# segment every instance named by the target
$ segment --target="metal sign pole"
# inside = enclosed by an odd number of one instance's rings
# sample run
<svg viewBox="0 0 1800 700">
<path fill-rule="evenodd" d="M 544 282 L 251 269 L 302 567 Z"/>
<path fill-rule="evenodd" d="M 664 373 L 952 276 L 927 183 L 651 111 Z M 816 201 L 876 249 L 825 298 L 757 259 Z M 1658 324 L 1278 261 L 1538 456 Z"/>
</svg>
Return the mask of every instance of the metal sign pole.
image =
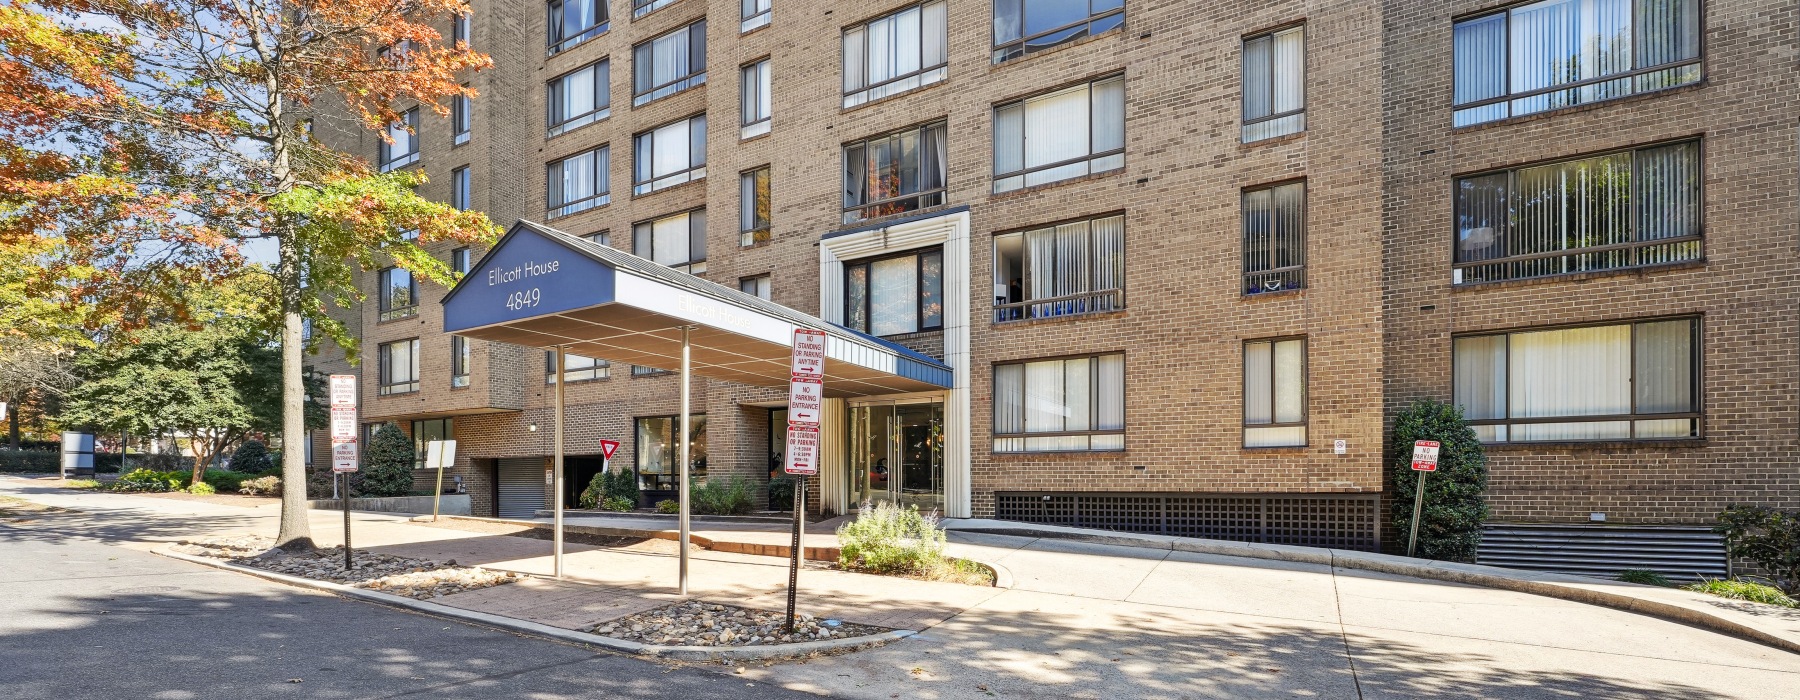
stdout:
<svg viewBox="0 0 1800 700">
<path fill-rule="evenodd" d="M 1426 471 L 1417 471 L 1418 479 L 1415 498 L 1415 506 L 1412 518 L 1407 553 L 1408 558 L 1414 556 L 1422 508 L 1423 490 L 1423 485 L 1427 477 L 1432 472 Z"/>
<path fill-rule="evenodd" d="M 790 556 L 790 577 L 788 589 L 785 632 L 791 634 L 795 631 L 797 584 L 797 573 L 803 561 L 803 549 L 802 542 L 807 478 L 801 475 L 796 482 L 793 503 L 794 512 L 792 542 Z"/>
<path fill-rule="evenodd" d="M 351 538 L 351 527 L 350 486 L 348 482 L 348 473 L 346 472 L 341 475 L 340 499 L 344 521 L 344 570 L 350 570 L 354 568 L 352 557 Z"/>
<path fill-rule="evenodd" d="M 553 496 L 553 561 L 554 577 L 560 581 L 563 577 L 564 530 L 563 517 L 564 465 L 564 443 L 566 364 L 565 347 L 559 344 L 556 348 L 556 369 L 554 435 Z"/>
<path fill-rule="evenodd" d="M 679 434 L 676 438 L 678 444 L 679 482 L 679 595 L 686 596 L 688 592 L 690 521 L 690 443 L 690 415 L 691 357 L 690 336 L 691 326 L 683 326 L 680 375 L 680 401 Z"/>
</svg>

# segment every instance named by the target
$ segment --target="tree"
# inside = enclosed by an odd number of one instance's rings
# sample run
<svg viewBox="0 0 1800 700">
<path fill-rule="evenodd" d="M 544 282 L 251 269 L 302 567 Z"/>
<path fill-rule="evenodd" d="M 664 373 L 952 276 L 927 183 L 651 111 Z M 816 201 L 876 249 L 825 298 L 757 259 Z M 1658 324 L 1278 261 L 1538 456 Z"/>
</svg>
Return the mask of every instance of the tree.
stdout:
<svg viewBox="0 0 1800 700">
<path fill-rule="evenodd" d="M 412 489 L 412 472 L 417 456 L 413 441 L 394 423 L 390 422 L 381 426 L 370 440 L 359 470 L 361 478 L 355 495 L 369 497 L 405 496 Z"/>
<path fill-rule="evenodd" d="M 1414 441 L 1428 440 L 1440 442 L 1438 468 L 1426 479 L 1417 550 L 1418 556 L 1436 560 L 1474 562 L 1488 508 L 1483 495 L 1488 481 L 1484 448 L 1455 405 L 1429 400 L 1417 401 L 1397 415 L 1388 448 L 1388 467 L 1395 532 L 1410 533 L 1415 493 L 1421 473 L 1410 469 Z"/>
<path fill-rule="evenodd" d="M 258 440 L 251 439 L 244 441 L 233 454 L 229 466 L 232 471 L 246 474 L 255 473 L 265 473 L 274 467 L 265 444 Z"/>
<path fill-rule="evenodd" d="M 159 302 L 176 305 L 176 291 L 231 275 L 243 264 L 238 245 L 258 237 L 276 241 L 274 310 L 279 336 L 281 428 L 284 445 L 299 445 L 304 438 L 303 320 L 354 354 L 355 341 L 324 309 L 358 298 L 349 265 L 389 259 L 429 281 L 450 284 L 454 275 L 419 246 L 436 242 L 489 243 L 500 233 L 483 215 L 425 201 L 410 191 L 424 177 L 406 173 L 374 174 L 363 159 L 331 151 L 310 136 L 313 126 L 381 129 L 396 122 L 412 103 L 446 116 L 450 97 L 476 95 L 461 83 L 461 72 L 488 67 L 490 59 L 462 44 L 445 41 L 431 23 L 470 10 L 464 0 L 166 0 L 152 4 L 126 0 L 0 0 L 0 76 L 9 87 L 0 104 L 0 193 L 0 239 L 56 239 L 65 249 L 54 270 L 83 296 L 121 299 L 107 309 L 126 309 Z M 302 490 L 286 489 L 277 548 L 312 549 Z M 304 483 L 303 450 L 283 450 L 283 481 Z M 342 113 L 349 124 L 327 124 Z"/>
</svg>

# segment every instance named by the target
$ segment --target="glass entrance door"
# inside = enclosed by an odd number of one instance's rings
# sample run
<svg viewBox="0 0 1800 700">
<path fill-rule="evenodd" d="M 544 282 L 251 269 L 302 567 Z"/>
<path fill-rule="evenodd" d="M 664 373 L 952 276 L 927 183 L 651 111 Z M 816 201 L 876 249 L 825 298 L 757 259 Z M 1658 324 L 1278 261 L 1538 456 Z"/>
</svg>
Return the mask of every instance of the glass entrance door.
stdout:
<svg viewBox="0 0 1800 700">
<path fill-rule="evenodd" d="M 942 509 L 943 501 L 943 404 L 936 400 L 906 402 L 865 403 L 849 407 L 849 463 L 852 498 L 858 503 L 886 500 L 903 505 L 916 505 L 923 512 Z"/>
</svg>

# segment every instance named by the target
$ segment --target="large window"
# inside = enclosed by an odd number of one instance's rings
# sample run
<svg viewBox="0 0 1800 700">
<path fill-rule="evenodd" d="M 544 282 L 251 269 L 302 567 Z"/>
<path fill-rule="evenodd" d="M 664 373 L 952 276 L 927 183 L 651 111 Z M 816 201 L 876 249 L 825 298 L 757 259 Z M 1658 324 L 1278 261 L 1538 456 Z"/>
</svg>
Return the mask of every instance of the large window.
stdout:
<svg viewBox="0 0 1800 700">
<path fill-rule="evenodd" d="M 548 4 L 548 54 L 554 55 L 602 34 L 609 28 L 606 0 L 552 0 Z"/>
<path fill-rule="evenodd" d="M 740 175 L 740 245 L 749 246 L 770 240 L 771 230 L 771 203 L 770 166 L 764 166 Z"/>
<path fill-rule="evenodd" d="M 1634 267 L 1698 260 L 1702 251 L 1700 143 L 1681 142 L 1457 179 L 1454 283 L 1462 284 Z"/>
<path fill-rule="evenodd" d="M 389 267 L 381 270 L 377 276 L 379 300 L 379 321 L 386 321 L 416 316 L 418 312 L 418 292 L 416 282 L 410 271 L 396 267 Z"/>
<path fill-rule="evenodd" d="M 635 135 L 634 182 L 634 194 L 644 194 L 700 179 L 706 176 L 706 145 L 707 131 L 706 114 L 700 114 Z"/>
<path fill-rule="evenodd" d="M 883 336 L 941 329 L 943 324 L 943 255 L 941 249 L 934 248 L 878 258 L 845 262 L 845 325 L 857 331 Z"/>
<path fill-rule="evenodd" d="M 459 94 L 453 97 L 452 109 L 453 145 L 461 145 L 466 143 L 470 140 L 472 131 L 473 113 L 472 99 L 467 94 Z M 468 90 L 468 85 L 464 83 L 463 88 Z"/>
<path fill-rule="evenodd" d="M 997 63 L 1024 56 L 1071 41 L 1099 34 L 1122 25 L 1124 18 L 1124 0 L 993 0 L 993 62 Z"/>
<path fill-rule="evenodd" d="M 610 115 L 610 60 L 600 60 L 547 82 L 548 137 L 553 137 L 606 118 Z"/>
<path fill-rule="evenodd" d="M 741 0 L 741 17 L 740 32 L 747 32 L 767 25 L 771 22 L 772 0 Z"/>
<path fill-rule="evenodd" d="M 703 19 L 662 35 L 634 47 L 634 106 L 644 104 L 702 84 L 706 81 L 705 28 L 707 23 Z"/>
<path fill-rule="evenodd" d="M 425 461 L 428 455 L 429 442 L 443 440 L 454 440 L 453 419 L 449 418 L 436 419 L 418 420 L 411 421 L 411 434 L 414 442 L 415 458 L 413 469 L 423 469 L 427 466 Z"/>
<path fill-rule="evenodd" d="M 610 184 L 609 179 L 610 149 L 607 145 L 550 163 L 547 167 L 547 219 L 565 216 L 607 204 L 610 200 Z"/>
<path fill-rule="evenodd" d="M 565 352 L 564 357 L 564 377 L 570 383 L 607 378 L 610 373 L 610 362 Z M 550 386 L 556 382 L 556 353 L 552 351 L 545 351 L 545 383 Z"/>
<path fill-rule="evenodd" d="M 844 224 L 939 205 L 944 202 L 945 178 L 947 163 L 946 123 L 938 122 L 848 144 L 844 148 L 845 183 Z"/>
<path fill-rule="evenodd" d="M 994 193 L 999 193 L 1121 168 L 1124 164 L 1124 76 L 1112 77 L 997 107 L 994 113 Z"/>
<path fill-rule="evenodd" d="M 768 133 L 771 126 L 771 104 L 770 59 L 765 59 L 743 67 L 741 73 L 741 105 L 742 123 L 740 136 L 745 139 Z"/>
<path fill-rule="evenodd" d="M 382 344 L 378 346 L 378 354 L 380 381 L 379 395 L 388 395 L 419 391 L 419 338 Z"/>
<path fill-rule="evenodd" d="M 463 166 L 452 170 L 452 184 L 451 205 L 459 211 L 468 210 L 471 205 L 471 174 L 469 166 Z"/>
<path fill-rule="evenodd" d="M 1457 337 L 1454 341 L 1454 398 L 1482 440 L 1488 442 L 1679 439 L 1697 437 L 1701 431 L 1699 325 L 1695 318 Z"/>
<path fill-rule="evenodd" d="M 464 12 L 454 15 L 453 20 L 452 42 L 454 47 L 465 48 L 470 44 L 471 36 L 471 12 Z"/>
<path fill-rule="evenodd" d="M 675 436 L 679 434 L 679 417 L 664 416 L 637 419 L 635 452 L 641 490 L 671 491 L 677 489 L 679 476 L 679 454 Z M 695 484 L 703 483 L 707 472 L 706 415 L 690 415 L 689 446 L 689 473 Z"/>
<path fill-rule="evenodd" d="M 1454 125 L 1463 126 L 1694 83 L 1700 79 L 1701 0 L 1547 0 L 1457 22 L 1454 27 Z"/>
<path fill-rule="evenodd" d="M 635 224 L 633 228 L 634 254 L 689 274 L 702 275 L 706 270 L 706 213 L 704 208 Z"/>
<path fill-rule="evenodd" d="M 1124 354 L 1103 355 L 995 365 L 994 372 L 994 452 L 1017 452 L 1120 450 L 1125 449 Z"/>
<path fill-rule="evenodd" d="M 419 109 L 413 108 L 404 112 L 400 120 L 386 128 L 386 137 L 381 145 L 380 160 L 380 171 L 385 172 L 417 162 L 419 158 L 419 143 L 417 137 L 419 122 Z"/>
<path fill-rule="evenodd" d="M 848 108 L 941 81 L 947 76 L 946 2 L 939 0 L 910 7 L 846 29 L 843 35 L 843 107 Z"/>
<path fill-rule="evenodd" d="M 1305 184 L 1296 182 L 1244 191 L 1243 199 L 1243 293 L 1247 295 L 1303 288 L 1305 284 Z"/>
<path fill-rule="evenodd" d="M 1280 447 L 1303 446 L 1307 445 L 1307 374 L 1306 341 L 1299 338 L 1246 341 L 1243 354 L 1244 392 L 1243 400 L 1244 412 L 1243 443 L 1244 447 Z"/>
<path fill-rule="evenodd" d="M 671 4 L 677 0 L 632 0 L 633 10 L 633 19 L 641 17 Z"/>
<path fill-rule="evenodd" d="M 1243 107 L 1241 140 L 1247 143 L 1303 131 L 1305 127 L 1305 42 L 1304 27 L 1293 27 L 1244 39 L 1242 56 L 1242 95 Z"/>
<path fill-rule="evenodd" d="M 468 339 L 454 334 L 451 339 L 451 387 L 456 388 L 465 387 L 470 384 L 472 357 L 471 348 Z"/>
<path fill-rule="evenodd" d="M 1023 320 L 1124 309 L 1124 276 L 1125 270 L 1124 215 L 1114 215 L 998 235 L 994 240 L 994 274 L 995 322 Z"/>
</svg>

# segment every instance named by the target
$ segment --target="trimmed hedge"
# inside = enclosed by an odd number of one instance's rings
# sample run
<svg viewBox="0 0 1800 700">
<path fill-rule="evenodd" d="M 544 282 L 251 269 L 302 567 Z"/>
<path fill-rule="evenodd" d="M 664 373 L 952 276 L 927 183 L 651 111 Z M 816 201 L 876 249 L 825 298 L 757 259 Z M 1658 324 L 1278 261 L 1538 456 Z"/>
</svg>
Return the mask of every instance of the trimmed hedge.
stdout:
<svg viewBox="0 0 1800 700">
<path fill-rule="evenodd" d="M 1487 483 L 1487 465 L 1483 447 L 1456 405 L 1429 400 L 1414 402 L 1397 416 L 1388 447 L 1388 478 L 1392 495 L 1391 514 L 1395 536 L 1392 548 L 1403 553 L 1410 533 L 1417 484 L 1421 473 L 1410 469 L 1414 441 L 1429 440 L 1440 442 L 1438 468 L 1426 480 L 1416 556 L 1425 559 L 1474 563 L 1480 539 L 1482 523 L 1489 513 L 1484 494 Z"/>
<path fill-rule="evenodd" d="M 58 473 L 61 468 L 61 449 L 47 450 L 29 449 L 21 450 L 0 449 L 0 473 Z M 117 473 L 120 469 L 120 455 L 113 453 L 96 453 L 95 458 L 96 473 Z M 141 460 L 141 455 L 133 455 L 133 461 Z"/>
</svg>

